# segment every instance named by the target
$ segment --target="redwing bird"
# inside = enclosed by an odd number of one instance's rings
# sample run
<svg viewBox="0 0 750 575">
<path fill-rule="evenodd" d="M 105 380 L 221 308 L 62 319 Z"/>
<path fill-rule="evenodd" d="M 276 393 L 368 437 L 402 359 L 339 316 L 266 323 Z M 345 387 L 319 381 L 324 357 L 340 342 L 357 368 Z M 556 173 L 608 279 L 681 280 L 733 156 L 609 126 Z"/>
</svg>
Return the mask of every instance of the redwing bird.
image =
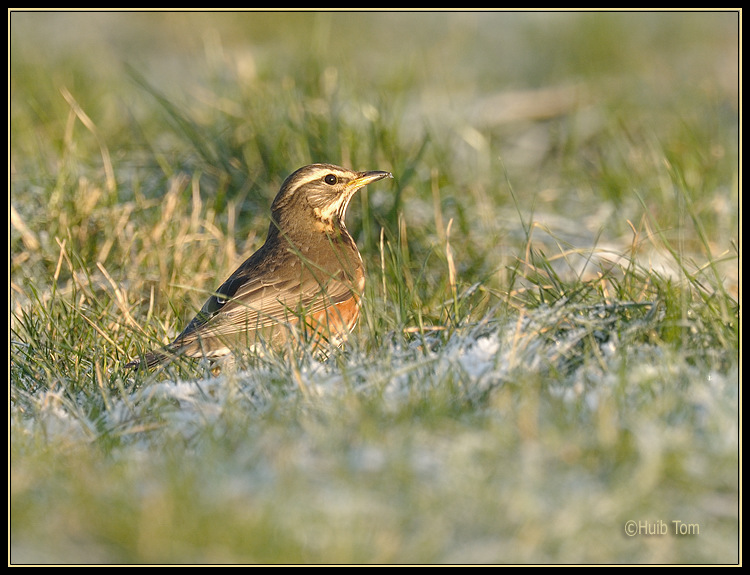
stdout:
<svg viewBox="0 0 750 575">
<path fill-rule="evenodd" d="M 356 172 L 330 164 L 312 164 L 299 169 L 285 180 L 271 206 L 271 222 L 265 243 L 238 268 L 207 300 L 200 311 L 181 333 L 168 345 L 129 362 L 125 367 L 153 366 L 170 361 L 178 356 L 217 358 L 229 354 L 235 349 L 251 348 L 259 343 L 278 345 L 300 335 L 316 347 L 325 341 L 338 346 L 356 324 L 365 280 L 362 260 L 355 242 L 345 227 L 346 210 L 355 192 L 370 183 L 393 175 L 385 171 Z"/>
</svg>

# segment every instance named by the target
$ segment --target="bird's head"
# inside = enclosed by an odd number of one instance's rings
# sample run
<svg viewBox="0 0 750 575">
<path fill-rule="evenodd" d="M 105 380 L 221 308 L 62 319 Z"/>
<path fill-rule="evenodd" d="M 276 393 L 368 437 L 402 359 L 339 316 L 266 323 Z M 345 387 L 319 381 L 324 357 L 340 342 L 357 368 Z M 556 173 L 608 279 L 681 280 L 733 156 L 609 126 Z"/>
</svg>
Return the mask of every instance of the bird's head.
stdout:
<svg viewBox="0 0 750 575">
<path fill-rule="evenodd" d="M 392 176 L 388 171 L 369 171 L 359 172 L 329 164 L 312 164 L 299 169 L 289 176 L 282 185 L 272 205 L 272 220 L 271 229 L 277 228 L 282 234 L 293 234 L 297 229 L 310 227 L 321 230 L 330 230 L 344 226 L 344 219 L 350 200 L 357 191 L 369 183 Z"/>
</svg>

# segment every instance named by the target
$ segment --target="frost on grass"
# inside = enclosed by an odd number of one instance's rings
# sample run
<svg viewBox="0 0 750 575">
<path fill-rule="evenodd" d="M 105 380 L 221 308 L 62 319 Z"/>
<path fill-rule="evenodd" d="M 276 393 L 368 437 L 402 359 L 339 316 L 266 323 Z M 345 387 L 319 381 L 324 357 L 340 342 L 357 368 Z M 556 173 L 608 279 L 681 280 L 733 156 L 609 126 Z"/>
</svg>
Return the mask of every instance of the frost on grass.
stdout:
<svg viewBox="0 0 750 575">
<path fill-rule="evenodd" d="M 281 551 L 301 549 L 309 561 L 361 562 L 375 556 L 380 562 L 622 562 L 652 559 L 648 546 L 637 549 L 621 536 L 622 523 L 633 514 L 702 517 L 700 546 L 672 552 L 669 559 L 708 562 L 736 553 L 736 458 L 738 435 L 738 369 L 734 354 L 726 364 L 691 361 L 691 351 L 651 341 L 649 333 L 663 321 L 657 308 L 630 304 L 583 306 L 563 304 L 532 309 L 505 320 L 492 317 L 449 334 L 440 331 L 395 338 L 372 354 L 353 344 L 326 359 L 271 356 L 216 376 L 172 380 L 153 373 L 105 395 L 98 389 L 73 395 L 63 388 L 15 397 L 11 406 L 12 444 L 20 462 L 27 446 L 44 441 L 57 453 L 72 444 L 101 442 L 118 479 L 114 491 L 126 493 L 126 505 L 145 510 L 158 496 L 177 507 L 186 506 L 210 526 L 198 538 L 209 543 L 179 554 L 178 561 L 201 562 L 213 559 L 212 533 L 225 525 L 252 538 L 282 534 Z M 177 532 L 190 539 L 190 528 L 179 515 L 154 536 L 151 548 L 137 552 L 137 559 L 164 563 L 162 543 L 172 541 Z M 241 562 L 257 560 L 244 542 L 222 552 L 221 561 Z M 16 539 L 38 554 L 36 523 L 30 534 L 20 533 Z M 75 541 L 99 541 L 99 533 L 74 530 Z M 35 495 L 17 479 L 18 501 Z M 92 494 L 109 507 L 110 483 L 103 492 Z M 36 473 L 34 467 L 18 463 L 17 476 Z M 529 414 L 538 423 L 532 434 L 524 435 Z M 72 479 L 62 479 L 63 491 L 80 479 L 71 471 Z M 530 539 L 517 535 L 532 526 L 536 535 Z"/>
<path fill-rule="evenodd" d="M 383 411 L 395 411 L 438 398 L 459 405 L 484 405 L 495 391 L 507 386 L 539 385 L 546 394 L 585 410 L 597 410 L 601 397 L 616 394 L 620 404 L 636 406 L 661 393 L 683 388 L 690 391 L 684 399 L 704 412 L 711 411 L 717 401 L 736 401 L 737 371 L 704 373 L 707 367 L 695 366 L 684 352 L 649 342 L 648 333 L 662 320 L 657 305 L 626 303 L 588 306 L 559 303 L 553 306 L 542 306 L 505 321 L 490 318 L 445 336 L 436 331 L 386 345 L 376 354 L 354 348 L 342 350 L 326 360 L 307 356 L 293 362 L 279 357 L 204 379 L 145 381 L 133 392 L 111 395 L 98 410 L 86 405 L 98 396 L 77 401 L 61 391 L 43 393 L 11 403 L 12 417 L 29 431 L 41 427 L 47 437 L 93 439 L 98 432 L 147 441 L 155 432 L 190 437 L 209 426 L 221 426 L 224 419 L 240 412 L 261 416 L 265 410 L 291 401 L 297 407 L 313 409 L 335 409 L 350 396 L 377 401 Z"/>
</svg>

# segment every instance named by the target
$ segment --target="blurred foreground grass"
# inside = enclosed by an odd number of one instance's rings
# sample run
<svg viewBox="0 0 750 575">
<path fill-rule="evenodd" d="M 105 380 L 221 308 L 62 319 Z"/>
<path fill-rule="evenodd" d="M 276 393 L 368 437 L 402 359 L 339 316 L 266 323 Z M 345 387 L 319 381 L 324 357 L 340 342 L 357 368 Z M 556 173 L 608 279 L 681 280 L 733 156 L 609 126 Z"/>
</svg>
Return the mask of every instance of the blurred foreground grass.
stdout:
<svg viewBox="0 0 750 575">
<path fill-rule="evenodd" d="M 734 563 L 738 561 L 739 221 L 738 178 L 738 24 L 737 13 L 12 13 L 10 17 L 10 561 L 14 563 L 544 563 L 577 562 Z M 394 172 L 395 181 L 365 190 L 353 201 L 348 222 L 367 263 L 368 283 L 363 317 L 349 344 L 324 359 L 306 356 L 245 358 L 236 370 L 214 376 L 196 362 L 148 375 L 122 372 L 121 362 L 175 335 L 213 289 L 264 239 L 270 202 L 287 173 L 313 160 Z M 627 536 L 630 519 L 646 531 L 667 528 L 668 534 Z"/>
</svg>

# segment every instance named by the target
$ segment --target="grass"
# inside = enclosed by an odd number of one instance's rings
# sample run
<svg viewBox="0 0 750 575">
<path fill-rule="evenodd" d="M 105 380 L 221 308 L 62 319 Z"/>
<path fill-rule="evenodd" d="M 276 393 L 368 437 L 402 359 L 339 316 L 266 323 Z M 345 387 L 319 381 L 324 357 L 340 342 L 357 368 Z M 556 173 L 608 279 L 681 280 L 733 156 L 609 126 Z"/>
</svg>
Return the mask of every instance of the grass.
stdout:
<svg viewBox="0 0 750 575">
<path fill-rule="evenodd" d="M 739 138 L 737 13 L 10 13 L 9 563 L 739 563 Z M 240 358 L 236 369 L 213 374 L 201 362 L 187 361 L 148 374 L 125 371 L 122 363 L 176 335 L 211 291 L 264 239 L 270 202 L 286 174 L 313 160 L 394 172 L 395 179 L 372 185 L 352 201 L 348 223 L 366 262 L 368 282 L 361 321 L 347 345 L 321 358 L 304 352 Z M 642 533 L 626 536 L 627 521 L 635 521 Z"/>
</svg>

